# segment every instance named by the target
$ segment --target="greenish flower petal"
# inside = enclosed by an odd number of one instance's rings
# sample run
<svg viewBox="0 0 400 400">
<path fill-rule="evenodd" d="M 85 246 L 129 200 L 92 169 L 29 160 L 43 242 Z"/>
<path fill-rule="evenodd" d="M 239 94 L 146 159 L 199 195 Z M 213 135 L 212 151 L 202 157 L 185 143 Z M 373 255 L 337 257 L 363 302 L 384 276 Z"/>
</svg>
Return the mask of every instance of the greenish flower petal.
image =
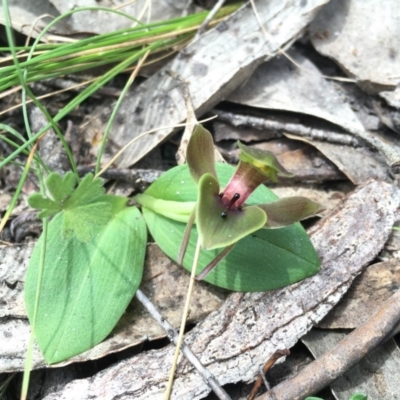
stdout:
<svg viewBox="0 0 400 400">
<path fill-rule="evenodd" d="M 200 180 L 201 176 L 207 173 L 211 174 L 215 179 L 217 176 L 215 168 L 214 149 L 213 138 L 209 131 L 205 129 L 202 125 L 196 125 L 193 133 L 188 143 L 186 156 L 191 175 L 193 179 L 196 183 Z"/>
<path fill-rule="evenodd" d="M 264 228 L 279 228 L 287 226 L 312 216 L 324 210 L 324 208 L 318 203 L 304 197 L 298 196 L 294 196 L 281 199 L 271 203 L 257 205 L 266 212 L 268 218 Z"/>
<path fill-rule="evenodd" d="M 219 184 L 215 177 L 210 174 L 204 174 L 199 181 L 198 192 L 198 205 L 196 211 L 196 222 L 202 246 L 207 250 L 229 246 L 239 240 L 263 227 L 267 221 L 267 217 L 264 211 L 256 206 L 245 207 L 240 210 L 228 210 L 222 205 L 219 193 Z"/>
</svg>

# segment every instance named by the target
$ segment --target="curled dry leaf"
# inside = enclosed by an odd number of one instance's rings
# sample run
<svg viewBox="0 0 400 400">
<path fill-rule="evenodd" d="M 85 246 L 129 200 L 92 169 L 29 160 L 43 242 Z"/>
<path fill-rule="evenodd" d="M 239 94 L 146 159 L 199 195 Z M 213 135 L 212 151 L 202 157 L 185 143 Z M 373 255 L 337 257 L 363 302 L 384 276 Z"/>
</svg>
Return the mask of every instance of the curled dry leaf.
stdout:
<svg viewBox="0 0 400 400">
<path fill-rule="evenodd" d="M 362 0 L 336 0 L 330 2 L 318 15 L 310 27 L 310 36 L 313 44 L 320 53 L 334 59 L 350 77 L 355 77 L 357 82 L 368 92 L 377 93 L 383 90 L 393 90 L 400 81 L 398 56 L 397 51 L 400 38 L 400 32 L 398 28 L 400 17 L 400 9 L 395 1 L 383 4 L 378 0 L 373 0 L 366 2 Z"/>
<path fill-rule="evenodd" d="M 240 104 L 264 109 L 281 110 L 314 116 L 323 119 L 341 127 L 350 132 L 363 129 L 362 125 L 348 102 L 344 101 L 343 96 L 330 81 L 325 79 L 318 68 L 308 59 L 292 47 L 287 53 L 291 60 L 282 55 L 270 61 L 259 66 L 248 82 L 244 86 L 232 93 L 227 100 Z"/>
<path fill-rule="evenodd" d="M 344 100 L 343 94 L 332 81 L 326 80 L 314 64 L 293 48 L 287 53 L 297 63 L 297 67 L 289 60 L 283 57 L 277 58 L 260 66 L 245 86 L 236 91 L 229 97 L 230 101 L 258 108 L 287 111 L 314 116 L 339 126 L 354 134 L 355 138 L 364 138 L 359 134 L 364 132 L 364 127 L 352 109 L 350 103 Z M 333 125 L 326 125 L 325 138 L 314 137 L 314 132 L 310 131 L 308 137 L 299 137 L 305 134 L 301 132 L 296 133 L 289 129 L 285 130 L 285 126 L 282 122 L 282 130 L 287 137 L 308 143 L 315 147 L 339 168 L 353 183 L 358 184 L 365 182 L 371 178 L 390 181 L 385 158 L 379 153 L 373 151 L 362 142 L 356 147 L 335 143 L 341 132 L 336 128 L 336 132 L 331 132 Z M 379 142 L 379 137 L 374 139 Z"/>
</svg>

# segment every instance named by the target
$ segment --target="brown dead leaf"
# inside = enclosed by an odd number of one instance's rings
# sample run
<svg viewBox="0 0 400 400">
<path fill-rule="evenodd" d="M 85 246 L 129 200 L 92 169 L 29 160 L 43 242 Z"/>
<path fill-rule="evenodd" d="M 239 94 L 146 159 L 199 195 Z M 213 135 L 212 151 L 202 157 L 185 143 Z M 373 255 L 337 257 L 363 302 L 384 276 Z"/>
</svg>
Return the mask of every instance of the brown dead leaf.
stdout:
<svg viewBox="0 0 400 400">
<path fill-rule="evenodd" d="M 400 19 L 400 9 L 396 1 L 383 3 L 378 0 L 371 0 L 367 2 L 360 0 L 334 0 L 329 3 L 318 15 L 310 25 L 310 38 L 317 51 L 324 55 L 334 59 L 342 68 L 345 73 L 355 78 L 365 91 L 375 93 L 385 90 L 393 90 L 400 81 L 398 53 L 398 44 L 400 40 L 400 32 L 398 28 Z"/>
<path fill-rule="evenodd" d="M 265 109 L 290 111 L 296 113 L 314 116 L 323 119 L 352 132 L 363 129 L 362 125 L 353 111 L 349 103 L 343 97 L 332 82 L 325 79 L 317 67 L 309 60 L 293 47 L 287 53 L 293 59 L 291 60 L 281 55 L 259 66 L 247 83 L 229 96 L 228 100 L 243 105 Z"/>
</svg>

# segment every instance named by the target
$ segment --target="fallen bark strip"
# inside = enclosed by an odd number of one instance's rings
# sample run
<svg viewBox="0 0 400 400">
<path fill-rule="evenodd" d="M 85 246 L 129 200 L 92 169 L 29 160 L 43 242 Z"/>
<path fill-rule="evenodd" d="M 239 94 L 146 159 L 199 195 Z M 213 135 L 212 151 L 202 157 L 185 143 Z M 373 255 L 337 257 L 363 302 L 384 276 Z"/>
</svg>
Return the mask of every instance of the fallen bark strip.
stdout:
<svg viewBox="0 0 400 400">
<path fill-rule="evenodd" d="M 331 383 L 355 365 L 387 338 L 400 320 L 400 292 L 396 292 L 378 311 L 377 313 L 364 324 L 348 335 L 328 352 L 307 366 L 298 374 L 293 378 L 285 381 L 276 386 L 269 392 L 259 397 L 258 400 L 295 400 L 302 399 L 317 392 Z"/>
<path fill-rule="evenodd" d="M 186 335 L 185 340 L 206 368 L 223 384 L 241 381 L 252 381 L 265 363 L 277 350 L 290 348 L 315 324 L 321 320 L 340 299 L 347 290 L 353 280 L 370 261 L 374 259 L 385 243 L 398 216 L 397 212 L 400 202 L 400 190 L 395 186 L 381 182 L 371 181 L 354 191 L 334 210 L 311 230 L 311 238 L 321 258 L 322 268 L 318 274 L 290 287 L 264 293 L 233 293 L 219 310 L 211 314 Z M 174 350 L 173 345 L 161 349 L 147 352 L 118 363 L 90 378 L 73 381 L 61 390 L 44 398 L 47 400 L 87 399 L 91 398 L 112 399 L 161 399 L 168 379 L 168 372 Z M 211 391 L 191 365 L 186 364 L 178 370 L 172 398 L 200 399 Z"/>
</svg>

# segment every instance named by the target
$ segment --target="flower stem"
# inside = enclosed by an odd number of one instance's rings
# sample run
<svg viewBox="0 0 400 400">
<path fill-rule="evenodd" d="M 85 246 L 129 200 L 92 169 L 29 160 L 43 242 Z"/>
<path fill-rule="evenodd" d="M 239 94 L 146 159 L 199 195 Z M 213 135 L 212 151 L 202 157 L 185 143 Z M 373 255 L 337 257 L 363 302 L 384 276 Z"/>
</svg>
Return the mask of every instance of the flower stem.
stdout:
<svg viewBox="0 0 400 400">
<path fill-rule="evenodd" d="M 181 222 L 187 223 L 189 220 L 195 206 L 195 202 L 185 202 L 164 200 L 142 193 L 144 194 L 139 194 L 134 197 L 134 200 L 142 206 L 146 207 L 157 213 L 165 216 L 176 221 Z"/>
<path fill-rule="evenodd" d="M 164 399 L 169 400 L 171 394 L 175 372 L 181 347 L 183 341 L 183 337 L 186 323 L 189 311 L 190 302 L 194 286 L 195 281 L 196 273 L 200 252 L 201 245 L 200 244 L 200 238 L 198 238 L 192 267 L 189 285 L 186 298 L 185 304 L 180 327 L 178 340 L 176 346 L 174 357 L 170 372 L 169 380 L 165 394 Z"/>
</svg>

